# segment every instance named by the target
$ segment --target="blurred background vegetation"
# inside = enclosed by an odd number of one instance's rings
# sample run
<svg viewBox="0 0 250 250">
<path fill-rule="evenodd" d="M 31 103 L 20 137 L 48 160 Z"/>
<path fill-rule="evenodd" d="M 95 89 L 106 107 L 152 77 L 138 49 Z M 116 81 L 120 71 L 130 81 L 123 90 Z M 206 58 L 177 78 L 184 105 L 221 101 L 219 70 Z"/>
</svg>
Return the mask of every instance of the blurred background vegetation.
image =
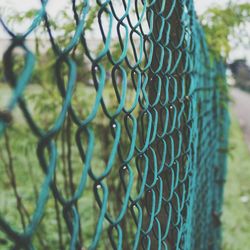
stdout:
<svg viewBox="0 0 250 250">
<path fill-rule="evenodd" d="M 225 184 L 225 192 L 223 214 L 222 218 L 223 228 L 223 241 L 222 250 L 248 250 L 250 241 L 249 239 L 250 233 L 250 185 L 249 186 L 250 174 L 249 166 L 250 160 L 250 154 L 244 138 L 244 136 L 237 117 L 233 112 L 231 115 L 231 120 L 230 139 L 229 144 L 231 148 L 228 161 L 229 162 L 228 169 L 227 180 Z"/>
<path fill-rule="evenodd" d="M 11 119 L 17 120 L 0 140 L 0 189 L 5 191 L 0 193 L 0 212 L 6 215 L 7 219 L 19 229 L 25 228 L 34 209 L 34 202 L 37 198 L 39 189 L 43 180 L 43 171 L 33 167 L 39 164 L 37 159 L 35 150 L 37 142 L 35 136 L 28 132 L 29 129 L 17 109 Z M 228 180 L 225 191 L 225 212 L 223 216 L 224 230 L 223 250 L 247 250 L 250 243 L 250 219 L 249 214 L 250 208 L 249 167 L 250 157 L 236 116 L 232 115 L 232 121 L 230 145 L 232 149 L 229 159 L 229 167 Z M 249 37 L 243 39 L 244 30 L 248 29 L 250 18 L 250 3 L 230 3 L 224 7 L 216 6 L 207 9 L 199 18 L 204 29 L 208 45 L 211 52 L 211 60 L 222 57 L 228 65 L 236 85 L 250 92 L 250 69 L 244 57 L 228 63 L 229 54 L 234 48 L 230 42 L 230 37 L 234 37 L 234 43 L 250 45 Z M 54 84 L 55 80 L 54 71 L 55 59 L 52 49 L 49 44 L 45 27 L 40 26 L 36 31 L 32 45 L 37 58 L 36 66 L 29 85 L 24 96 L 37 123 L 43 125 L 43 129 L 48 130 L 53 123 L 62 103 L 61 97 Z M 57 140 L 60 160 L 56 177 L 56 181 L 67 198 L 74 192 L 83 166 L 77 161 L 78 151 L 73 136 L 77 128 L 67 119 L 62 130 L 58 135 Z M 70 239 L 62 222 L 60 207 L 50 198 L 45 214 L 48 219 L 42 222 L 36 235 L 36 244 L 43 247 L 40 249 L 64 249 L 64 245 Z M 90 75 L 90 64 L 87 58 L 83 57 L 83 48 L 79 46 L 73 51 L 72 56 L 78 65 L 77 81 L 73 104 L 81 117 L 85 118 L 90 114 L 96 94 Z M 101 173 L 107 164 L 109 159 L 110 146 L 113 139 L 111 135 L 109 120 L 100 111 L 92 123 L 100 138 L 95 143 L 94 164 L 98 165 L 98 172 Z M 88 245 L 93 234 L 98 207 L 93 197 L 92 184 L 89 179 L 87 194 L 79 200 L 78 206 L 82 208 L 81 221 L 85 223 L 82 234 L 84 235 L 85 244 Z M 53 30 L 57 30 L 56 39 L 60 47 L 65 47 L 74 32 L 75 26 L 72 18 L 66 10 L 59 13 L 55 18 L 50 20 Z M 103 96 L 110 112 L 115 112 L 117 106 L 116 97 L 111 80 L 108 80 Z M 11 93 L 11 87 L 7 86 L 2 62 L 0 63 L 0 88 L 1 94 L 0 107 L 4 107 Z M 36 10 L 30 10 L 21 14 L 5 15 L 10 26 L 30 20 Z M 107 185 L 112 190 L 110 199 L 116 200 L 118 193 L 122 192 L 121 183 L 116 177 L 120 175 L 113 170 L 111 181 Z M 87 19 L 86 32 L 90 34 L 95 24 L 96 10 L 96 5 L 93 5 Z M 17 50 L 15 54 L 16 75 L 22 70 L 24 63 L 23 52 Z M 132 81 L 128 79 L 127 109 L 131 106 L 134 96 Z M 108 208 L 111 214 L 116 215 L 122 204 L 122 199 L 118 201 Z M 128 235 L 133 233 L 133 220 L 128 215 L 125 227 Z M 9 243 L 0 232 L 0 250 L 8 249 Z M 119 57 L 120 50 L 113 43 L 114 57 Z M 103 239 L 103 249 L 110 249 L 108 240 Z M 60 72 L 63 78 L 67 79 L 67 67 Z M 122 139 L 125 151 L 129 150 L 124 146 L 128 144 L 126 135 Z M 109 67 L 111 75 L 111 66 L 107 60 L 107 70 Z M 94 52 L 102 49 L 97 47 Z M 87 99 L 83 93 L 88 93 Z"/>
<path fill-rule="evenodd" d="M 247 58 L 250 48 L 250 3 L 239 3 L 230 1 L 226 6 L 222 7 L 215 5 L 207 9 L 200 17 L 211 53 L 212 59 L 222 56 L 228 66 L 228 81 L 231 85 L 229 87 L 229 95 L 231 99 L 230 107 L 231 121 L 228 162 L 228 169 L 227 180 L 225 184 L 225 189 L 224 206 L 222 219 L 223 227 L 223 241 L 222 250 L 248 250 L 250 245 L 250 181 L 250 154 L 249 147 L 250 143 L 249 138 L 250 120 L 243 117 L 249 117 L 250 95 L 244 94 L 245 104 L 243 101 L 235 107 L 235 102 L 238 103 L 244 92 L 238 91 L 236 96 L 234 93 L 235 88 L 240 88 L 247 93 L 250 92 L 250 58 Z M 246 52 L 245 57 L 241 58 L 237 57 L 237 50 L 242 50 Z M 235 59 L 228 60 L 231 52 L 234 52 Z M 244 120 L 240 125 L 240 119 Z M 248 128 L 243 130 L 244 125 Z M 231 95 L 235 96 L 234 99 Z"/>
</svg>

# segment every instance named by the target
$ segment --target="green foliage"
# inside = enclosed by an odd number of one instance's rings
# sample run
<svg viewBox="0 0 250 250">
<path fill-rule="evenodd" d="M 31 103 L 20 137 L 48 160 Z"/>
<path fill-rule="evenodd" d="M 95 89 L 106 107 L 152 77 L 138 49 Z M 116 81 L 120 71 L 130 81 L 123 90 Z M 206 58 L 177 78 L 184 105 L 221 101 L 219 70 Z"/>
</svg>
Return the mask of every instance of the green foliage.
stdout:
<svg viewBox="0 0 250 250">
<path fill-rule="evenodd" d="M 212 7 L 208 8 L 204 14 L 200 16 L 200 18 L 205 34 L 209 49 L 214 60 L 222 57 L 227 58 L 231 49 L 230 42 L 229 38 L 232 37 L 241 43 L 241 36 L 247 33 L 240 34 L 240 31 L 246 27 L 247 23 L 249 24 L 250 18 L 250 3 L 240 3 L 242 4 L 234 3 L 230 3 L 224 8 L 217 6 Z"/>
<path fill-rule="evenodd" d="M 94 20 L 98 12 L 97 11 L 99 7 L 97 4 L 96 6 L 91 8 L 88 15 L 89 16 L 87 20 L 86 19 L 85 31 L 88 30 L 92 30 L 92 26 L 94 22 Z"/>
<path fill-rule="evenodd" d="M 31 9 L 25 12 L 20 14 L 20 13 L 13 12 L 13 9 L 12 12 L 13 14 L 12 15 L 8 15 L 7 20 L 9 25 L 14 26 L 17 22 L 19 23 L 25 21 L 30 21 L 34 19 L 32 18 L 36 15 L 37 11 L 36 9 Z"/>
</svg>

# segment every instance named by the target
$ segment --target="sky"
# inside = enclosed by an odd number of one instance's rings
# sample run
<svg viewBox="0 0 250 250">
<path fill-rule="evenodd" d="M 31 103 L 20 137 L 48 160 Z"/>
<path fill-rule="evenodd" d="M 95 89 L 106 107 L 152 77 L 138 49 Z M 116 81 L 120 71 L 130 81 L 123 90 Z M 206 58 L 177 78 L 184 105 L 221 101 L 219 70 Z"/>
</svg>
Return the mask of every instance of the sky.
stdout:
<svg viewBox="0 0 250 250">
<path fill-rule="evenodd" d="M 24 12 L 30 9 L 31 8 L 39 8 L 41 4 L 39 0 L 7 0 L 9 1 L 4 0 L 0 0 L 0 11 L 5 8 L 9 9 L 13 9 L 20 13 Z M 224 5 L 229 1 L 227 0 L 194 0 L 196 11 L 198 15 L 202 14 L 207 8 L 213 5 L 218 4 L 223 6 Z M 58 12 L 66 7 L 69 0 L 49 0 L 46 9 L 50 16 L 55 16 Z M 240 58 L 245 57 L 248 61 L 249 65 L 250 63 L 250 48 L 246 50 L 245 48 L 237 48 L 237 50 L 233 50 L 230 56 L 230 60 L 234 60 L 236 58 Z M 0 39 L 6 38 L 8 37 L 4 31 L 1 25 L 0 26 Z M 245 2 L 248 0 L 232 0 L 230 1 L 237 2 Z M 22 29 L 26 30 L 25 27 L 18 27 L 18 29 Z M 250 30 L 250 26 L 249 24 L 249 28 Z"/>
<path fill-rule="evenodd" d="M 22 3 L 20 4 L 20 0 L 7 0 L 9 1 L 4 0 L 0 0 L 0 6 L 2 7 L 7 6 L 15 8 L 19 10 L 20 11 L 24 11 L 31 7 L 33 8 L 40 7 L 40 0 L 23 0 L 21 1 Z M 218 4 L 222 5 L 228 2 L 228 0 L 194 0 L 195 6 L 198 13 L 199 14 L 203 12 L 205 10 L 212 4 Z M 60 9 L 64 8 L 66 3 L 69 1 L 65 0 L 49 0 L 48 2 L 47 9 L 52 13 L 56 13 Z M 245 0 L 237 0 L 237 2 L 241 2 Z"/>
<path fill-rule="evenodd" d="M 22 0 L 22 2 L 20 5 L 20 0 L 0 0 L 0 13 L 3 13 L 3 17 L 7 16 L 11 9 L 18 13 L 24 13 L 26 12 L 30 9 L 39 9 L 41 6 L 41 0 Z M 57 15 L 60 11 L 66 8 L 67 8 L 67 3 L 71 1 L 67 0 L 49 0 L 47 6 L 46 5 L 46 10 L 52 18 Z M 214 0 L 194 0 L 196 9 L 198 14 L 201 14 L 204 10 L 208 9 L 206 8 L 217 1 Z M 29 23 L 27 23 L 27 26 L 25 25 L 15 25 L 15 31 L 17 31 L 21 33 L 26 30 L 26 28 L 28 27 Z M 0 39 L 3 38 L 8 38 L 8 36 L 4 30 L 3 29 L 1 25 L 0 26 Z M 226 2 L 226 0 L 219 0 L 222 2 Z"/>
<path fill-rule="evenodd" d="M 9 1 L 4 0 L 0 0 L 0 6 L 3 7 L 10 7 L 16 9 L 21 12 L 23 11 L 27 11 L 27 9 L 32 8 L 39 8 L 40 6 L 40 0 L 21 0 L 23 1 L 17 0 L 7 0 Z M 197 13 L 199 14 L 201 13 L 208 8 L 212 4 L 218 4 L 218 1 L 220 5 L 222 5 L 229 1 L 227 0 L 194 0 L 195 5 Z M 56 13 L 61 9 L 63 9 L 68 1 L 66 0 L 49 0 L 48 2 L 47 9 L 51 15 Z M 242 0 L 238 0 L 237 2 L 241 1 Z"/>
</svg>

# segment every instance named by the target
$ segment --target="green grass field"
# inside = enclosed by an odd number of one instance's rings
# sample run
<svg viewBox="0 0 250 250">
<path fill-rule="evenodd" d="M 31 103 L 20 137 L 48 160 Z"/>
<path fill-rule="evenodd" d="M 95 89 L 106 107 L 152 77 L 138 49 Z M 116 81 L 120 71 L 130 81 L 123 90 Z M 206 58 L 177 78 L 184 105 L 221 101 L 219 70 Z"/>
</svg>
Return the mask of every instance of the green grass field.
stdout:
<svg viewBox="0 0 250 250">
<path fill-rule="evenodd" d="M 223 221 L 223 250 L 250 250 L 250 166 L 250 154 L 244 141 L 242 132 L 235 116 L 233 114 L 232 119 L 230 137 L 230 145 L 229 166 L 225 191 Z M 14 169 L 18 172 L 17 177 L 18 191 L 21 195 L 27 209 L 28 213 L 32 214 L 34 207 L 36 195 L 33 191 L 33 184 L 39 188 L 43 179 L 43 173 L 35 170 L 32 177 L 30 169 L 38 164 L 35 151 L 36 141 L 32 133 L 28 133 L 28 129 L 25 122 L 21 122 L 20 113 L 16 112 L 15 117 L 23 126 L 12 129 L 9 135 L 11 139 L 10 142 L 13 148 L 14 152 L 18 152 L 18 154 L 13 154 Z M 0 212 L 15 225 L 20 229 L 19 216 L 15 208 L 16 202 L 13 191 L 10 187 L 4 166 L 2 161 L 0 161 L 0 188 L 6 192 L 0 192 Z M 55 208 L 52 199 L 50 199 L 45 212 L 48 220 L 44 220 L 38 230 L 40 235 L 47 235 L 46 241 L 52 245 L 57 249 L 57 230 L 54 212 Z M 82 211 L 81 217 L 85 224 L 83 232 L 86 240 L 91 239 L 93 233 L 91 228 L 94 224 L 96 210 L 92 200 L 94 200 L 92 189 L 88 189 L 89 194 L 87 200 L 85 198 L 80 200 Z M 5 237 L 0 231 L 0 250 L 6 250 L 9 242 L 4 241 Z M 62 187 L 62 175 L 58 173 L 58 182 Z M 102 155 L 98 155 L 98 165 L 100 166 Z M 5 148 L 0 139 L 0 151 Z M 27 178 L 35 178 L 35 183 L 28 181 Z M 74 146 L 72 149 L 73 154 L 78 153 Z M 103 151 L 98 143 L 98 152 Z M 45 242 L 43 242 L 46 249 L 50 249 Z M 6 89 L 6 95 L 3 95 L 7 98 L 9 93 Z M 0 104 L 5 101 L 4 98 L 0 100 Z M 66 236 L 66 229 L 62 228 Z M 65 243 L 69 239 L 65 236 Z M 79 171 L 83 168 L 80 164 Z M 57 166 L 59 171 L 61 166 Z M 19 135 L 18 140 L 16 136 Z M 11 207 L 15 209 L 8 209 Z M 86 223 L 89 223 L 87 227 Z"/>
<path fill-rule="evenodd" d="M 236 117 L 232 115 L 230 138 L 230 146 L 233 148 L 230 152 L 227 179 L 225 186 L 224 201 L 223 226 L 223 250 L 250 250 L 250 155 L 243 137 L 243 135 Z"/>
</svg>

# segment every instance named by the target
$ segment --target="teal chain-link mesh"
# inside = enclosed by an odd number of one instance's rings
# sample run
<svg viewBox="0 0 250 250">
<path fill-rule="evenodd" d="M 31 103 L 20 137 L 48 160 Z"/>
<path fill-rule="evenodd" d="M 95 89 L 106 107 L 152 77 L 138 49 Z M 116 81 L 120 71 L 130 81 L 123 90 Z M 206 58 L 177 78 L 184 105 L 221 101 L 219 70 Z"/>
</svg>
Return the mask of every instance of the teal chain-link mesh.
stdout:
<svg viewBox="0 0 250 250">
<path fill-rule="evenodd" d="M 29 13 L 30 25 L 24 33 L 14 32 L 6 17 L 1 20 L 2 26 L 12 40 L 2 59 L 4 76 L 1 85 L 1 98 L 7 101 L 0 107 L 1 177 L 0 249 L 181 249 L 188 250 L 219 249 L 221 239 L 220 220 L 226 165 L 226 154 L 228 130 L 228 120 L 224 62 L 211 61 L 203 32 L 196 16 L 192 0 L 133 0 L 72 1 L 65 13 L 71 18 L 62 37 L 57 29 L 59 24 L 53 21 L 47 10 L 50 1 L 42 0 L 40 10 Z M 36 49 L 32 49 L 28 44 L 36 36 Z M 10 85 L 9 96 L 3 91 Z"/>
</svg>

